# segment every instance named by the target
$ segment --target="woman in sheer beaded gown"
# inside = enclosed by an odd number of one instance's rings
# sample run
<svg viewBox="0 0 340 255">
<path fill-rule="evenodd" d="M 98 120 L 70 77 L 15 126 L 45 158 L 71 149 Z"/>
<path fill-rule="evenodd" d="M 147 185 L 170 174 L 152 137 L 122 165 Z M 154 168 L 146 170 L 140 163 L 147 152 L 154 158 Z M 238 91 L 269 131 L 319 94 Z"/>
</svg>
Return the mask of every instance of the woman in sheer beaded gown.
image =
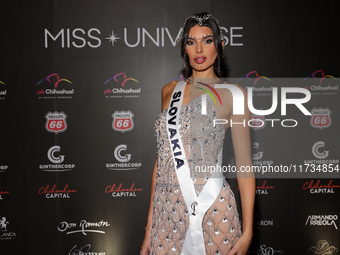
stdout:
<svg viewBox="0 0 340 255">
<path fill-rule="evenodd" d="M 179 83 L 174 81 L 164 86 L 162 90 L 162 111 L 155 123 L 155 134 L 157 142 L 157 158 L 153 169 L 151 197 L 147 225 L 144 239 L 141 249 L 141 255 L 151 254 L 156 255 L 167 254 L 190 255 L 212 254 L 245 255 L 249 247 L 253 234 L 253 211 L 255 196 L 255 181 L 252 175 L 242 178 L 237 175 L 242 207 L 242 228 L 240 221 L 233 192 L 225 178 L 215 179 L 208 171 L 194 172 L 193 169 L 214 165 L 219 162 L 226 129 L 231 128 L 231 133 L 237 170 L 242 166 L 251 166 L 250 134 L 249 126 L 237 125 L 229 127 L 230 119 L 234 122 L 246 122 L 251 118 L 246 102 L 244 115 L 233 115 L 233 100 L 231 92 L 227 89 L 215 88 L 221 99 L 221 104 L 215 104 L 210 96 L 205 97 L 206 113 L 202 114 L 203 95 L 208 87 L 214 91 L 214 86 L 224 74 L 220 70 L 220 64 L 223 53 L 224 41 L 218 21 L 209 13 L 200 13 L 188 17 L 185 21 L 181 36 L 181 54 L 185 61 L 183 75 L 187 80 Z M 191 179 L 185 179 L 178 168 L 183 166 L 176 158 L 179 153 L 174 151 L 181 147 L 185 155 Z M 181 143 L 171 138 L 177 132 L 168 127 L 173 119 L 166 119 L 173 113 L 178 117 L 178 131 Z M 211 203 L 203 213 L 199 211 L 206 201 L 201 202 L 213 188 L 219 192 L 210 199 Z M 188 195 L 187 186 L 193 186 L 195 196 L 192 201 L 198 201 L 191 204 L 186 204 Z M 173 106 L 179 101 L 175 97 L 182 82 L 182 100 L 176 113 Z M 229 120 L 227 124 L 213 126 L 213 119 L 224 119 Z M 238 85 L 233 85 L 241 90 L 246 98 L 246 91 Z M 197 215 L 201 215 L 201 220 L 196 220 Z M 218 182 L 217 188 L 214 181 Z M 211 82 L 207 83 L 209 77 Z"/>
</svg>

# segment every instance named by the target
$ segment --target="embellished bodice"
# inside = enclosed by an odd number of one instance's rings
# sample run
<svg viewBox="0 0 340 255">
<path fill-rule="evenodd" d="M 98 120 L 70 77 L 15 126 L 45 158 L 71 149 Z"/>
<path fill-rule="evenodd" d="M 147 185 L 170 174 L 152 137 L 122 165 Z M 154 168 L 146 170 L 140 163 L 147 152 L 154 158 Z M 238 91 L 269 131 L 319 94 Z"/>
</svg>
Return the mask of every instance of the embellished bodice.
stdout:
<svg viewBox="0 0 340 255">
<path fill-rule="evenodd" d="M 190 175 L 195 185 L 197 195 L 206 182 L 209 178 L 211 174 L 209 170 L 211 166 L 216 166 L 217 162 L 217 158 L 223 144 L 225 135 L 225 126 L 220 124 L 214 127 L 213 121 L 216 116 L 216 112 L 214 108 L 214 104 L 210 97 L 207 97 L 207 114 L 202 116 L 201 112 L 202 104 L 201 95 L 191 101 L 187 104 L 182 106 L 179 115 L 179 130 L 190 170 Z M 178 182 L 175 176 L 175 169 L 173 166 L 173 162 L 170 145 L 167 133 L 166 120 L 166 109 L 158 117 L 155 123 L 155 133 L 157 144 L 158 165 L 157 166 L 157 184 L 178 186 Z"/>
</svg>

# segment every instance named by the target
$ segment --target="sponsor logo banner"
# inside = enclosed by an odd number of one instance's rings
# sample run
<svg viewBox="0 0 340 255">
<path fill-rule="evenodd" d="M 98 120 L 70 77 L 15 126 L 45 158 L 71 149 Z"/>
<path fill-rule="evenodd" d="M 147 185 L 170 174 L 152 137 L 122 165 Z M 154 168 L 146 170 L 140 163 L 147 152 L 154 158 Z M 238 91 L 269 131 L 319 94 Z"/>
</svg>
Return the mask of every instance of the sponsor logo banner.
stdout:
<svg viewBox="0 0 340 255">
<path fill-rule="evenodd" d="M 46 84 L 49 84 L 48 88 L 42 88 L 37 90 L 37 95 L 38 99 L 72 99 L 72 95 L 74 95 L 75 91 L 74 89 L 69 89 L 69 84 L 73 84 L 72 82 L 67 79 L 61 78 L 59 77 L 58 73 L 54 73 L 50 75 L 38 82 L 37 85 L 42 86 Z M 51 84 L 54 86 L 49 85 Z"/>
<path fill-rule="evenodd" d="M 309 190 L 311 194 L 320 194 L 335 193 L 335 189 L 340 188 L 340 185 L 334 184 L 333 185 L 333 181 L 331 178 L 328 182 L 325 180 L 324 179 L 322 185 L 320 179 L 316 181 L 313 180 L 309 181 L 308 181 L 303 184 L 303 190 Z"/>
<path fill-rule="evenodd" d="M 109 170 L 134 170 L 140 168 L 142 165 L 142 163 L 140 163 L 130 162 L 131 158 L 131 154 L 125 153 L 123 152 L 126 151 L 127 151 L 127 145 L 123 144 L 121 144 L 116 147 L 114 151 L 114 155 L 115 159 L 120 163 L 107 163 L 106 166 Z"/>
<path fill-rule="evenodd" d="M 108 253 L 101 251 L 103 252 L 96 252 L 91 249 L 91 245 L 89 244 L 87 244 L 83 246 L 74 245 L 70 250 L 68 254 L 69 255 L 105 255 Z"/>
<path fill-rule="evenodd" d="M 253 165 L 273 165 L 275 161 L 266 159 L 266 160 L 263 159 L 264 153 L 263 151 L 260 151 L 260 144 L 258 142 L 254 142 L 253 144 L 252 142 L 252 153 Z"/>
<path fill-rule="evenodd" d="M 96 233 L 105 234 L 105 229 L 110 226 L 110 223 L 102 220 L 98 222 L 89 222 L 85 220 L 80 220 L 79 224 L 72 222 L 68 222 L 64 221 L 60 222 L 59 226 L 57 226 L 58 231 L 67 233 L 68 234 L 83 233 L 81 234 L 86 235 L 89 233 Z"/>
<path fill-rule="evenodd" d="M 0 172 L 4 172 L 8 169 L 8 165 L 0 165 Z"/>
<path fill-rule="evenodd" d="M 263 255 L 274 255 L 275 253 L 278 254 L 284 254 L 284 251 L 282 250 L 274 250 L 274 248 L 267 246 L 265 244 L 261 244 L 263 245 L 260 245 L 259 250 L 257 250 L 256 254 Z"/>
<path fill-rule="evenodd" d="M 75 168 L 75 164 L 71 163 L 66 163 L 63 164 L 65 157 L 65 156 L 60 154 L 60 146 L 56 145 L 54 146 L 53 146 L 48 150 L 47 155 L 48 158 L 52 164 L 43 164 L 38 167 L 43 171 L 57 172 L 64 171 L 69 171 Z"/>
<path fill-rule="evenodd" d="M 10 191 L 3 190 L 0 185 L 0 200 L 3 200 L 4 196 L 10 194 Z"/>
<path fill-rule="evenodd" d="M 327 148 L 326 143 L 323 141 L 318 141 L 313 144 L 311 151 L 313 155 L 316 159 L 305 159 L 304 161 L 304 165 L 306 165 L 310 166 L 313 170 L 315 172 L 328 173 L 326 172 L 337 174 L 335 173 L 339 173 L 339 159 L 329 158 L 330 152 Z"/>
<path fill-rule="evenodd" d="M 109 79 L 104 83 L 106 86 L 110 86 L 109 88 L 105 88 L 104 90 L 104 94 L 105 98 L 138 98 L 140 93 L 141 93 L 141 88 L 136 87 L 135 84 L 140 82 L 139 81 L 133 78 L 127 78 L 126 74 L 124 73 L 118 73 Z M 121 84 L 121 87 L 117 87 L 117 85 L 111 85 L 112 84 Z M 127 88 L 126 85 L 133 86 L 132 88 Z M 115 81 L 115 83 L 112 82 Z M 113 86 L 115 87 L 111 88 Z"/>
<path fill-rule="evenodd" d="M 256 131 L 256 130 L 263 129 L 266 125 L 265 116 L 261 115 L 259 115 L 251 114 L 251 119 L 249 125 L 252 129 Z"/>
<path fill-rule="evenodd" d="M 5 240 L 11 240 L 16 239 L 16 233 L 12 231 L 10 231 L 8 225 L 9 227 L 9 222 L 5 216 L 0 215 L 0 241 Z"/>
<path fill-rule="evenodd" d="M 116 131 L 122 132 L 123 133 L 129 131 L 131 131 L 134 127 L 134 123 L 133 118 L 134 114 L 129 110 L 127 111 L 116 111 L 111 115 L 113 119 L 112 126 L 112 128 Z"/>
<path fill-rule="evenodd" d="M 275 186 L 273 186 L 267 185 L 267 181 L 265 179 L 262 184 L 263 185 L 257 186 L 256 187 L 256 194 L 261 195 L 267 195 L 269 194 L 269 190 L 275 189 Z"/>
<path fill-rule="evenodd" d="M 69 189 L 68 184 L 65 185 L 63 189 L 57 189 L 57 185 L 55 183 L 51 188 L 50 185 L 48 185 L 44 186 L 39 189 L 38 192 L 39 195 L 45 195 L 46 198 L 70 198 L 71 194 L 75 193 L 78 191 L 76 190 Z"/>
<path fill-rule="evenodd" d="M 325 128 L 326 128 L 330 127 L 332 123 L 331 114 L 332 113 L 330 109 L 326 107 L 327 108 L 313 108 L 311 111 L 312 117 L 311 115 L 310 123 L 313 128 L 317 128 L 321 130 Z"/>
<path fill-rule="evenodd" d="M 0 100 L 4 100 L 6 98 L 7 94 L 7 89 L 4 88 L 6 88 L 6 84 L 4 82 L 0 81 Z"/>
<path fill-rule="evenodd" d="M 324 96 L 333 95 L 337 95 L 337 93 L 339 89 L 339 83 L 338 79 L 331 75 L 325 75 L 324 71 L 322 70 L 317 70 L 312 73 L 303 79 L 303 84 L 306 89 L 310 90 L 312 95 L 315 96 L 320 95 Z"/>
<path fill-rule="evenodd" d="M 58 133 L 66 131 L 67 127 L 67 123 L 66 121 L 67 115 L 63 112 L 48 112 L 45 116 L 46 120 L 45 127 L 47 131 L 53 133 L 58 134 Z"/>
<path fill-rule="evenodd" d="M 105 189 L 105 193 L 111 193 L 112 195 L 112 197 L 137 197 L 137 192 L 143 191 L 143 189 L 139 188 L 135 188 L 135 183 L 132 183 L 130 187 L 128 188 L 123 188 L 123 184 L 121 183 L 118 185 L 116 185 L 116 183 L 111 184 L 113 185 L 108 185 Z"/>
<path fill-rule="evenodd" d="M 339 249 L 334 246 L 330 246 L 328 242 L 325 240 L 320 240 L 319 242 L 318 240 L 317 246 L 313 246 L 307 250 L 310 252 L 312 252 L 316 255 L 319 254 L 323 254 L 332 255 L 333 253 L 339 251 L 337 250 Z"/>
<path fill-rule="evenodd" d="M 338 229 L 336 223 L 334 222 L 338 219 L 338 215 L 309 215 L 305 224 L 305 225 L 316 226 L 328 226 L 333 225 L 336 230 Z"/>
<path fill-rule="evenodd" d="M 254 225 L 254 229 L 260 229 L 262 227 L 274 226 L 274 221 L 272 220 L 264 219 L 266 220 L 262 219 L 259 219 L 259 216 L 258 211 L 254 210 L 254 222 L 253 220 Z"/>
</svg>

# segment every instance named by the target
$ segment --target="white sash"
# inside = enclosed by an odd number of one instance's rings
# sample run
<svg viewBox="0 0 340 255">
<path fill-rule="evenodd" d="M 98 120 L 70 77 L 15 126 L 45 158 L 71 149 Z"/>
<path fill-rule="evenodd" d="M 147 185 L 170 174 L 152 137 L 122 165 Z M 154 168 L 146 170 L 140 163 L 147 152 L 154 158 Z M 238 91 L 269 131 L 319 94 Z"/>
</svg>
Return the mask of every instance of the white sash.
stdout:
<svg viewBox="0 0 340 255">
<path fill-rule="evenodd" d="M 190 175 L 190 169 L 187 162 L 183 145 L 181 139 L 179 129 L 179 115 L 183 99 L 186 82 L 180 81 L 176 86 L 172 94 L 166 118 L 168 136 L 173 157 L 177 177 L 183 196 L 183 197 L 188 209 L 190 222 L 186 235 L 181 255 L 206 255 L 202 227 L 202 223 L 204 215 L 216 199 L 223 185 L 223 173 L 215 171 L 205 185 L 198 197 L 196 195 L 194 185 Z M 217 165 L 221 166 L 222 160 L 222 147 L 218 157 L 218 161 Z"/>
</svg>

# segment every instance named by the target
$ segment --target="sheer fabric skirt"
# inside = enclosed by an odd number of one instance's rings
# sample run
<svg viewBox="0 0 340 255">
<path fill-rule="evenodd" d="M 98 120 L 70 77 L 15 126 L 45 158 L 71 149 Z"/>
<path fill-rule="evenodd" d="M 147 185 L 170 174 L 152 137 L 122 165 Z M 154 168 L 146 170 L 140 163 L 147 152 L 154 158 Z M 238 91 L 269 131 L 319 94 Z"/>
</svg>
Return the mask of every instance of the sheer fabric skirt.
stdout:
<svg viewBox="0 0 340 255">
<path fill-rule="evenodd" d="M 156 182 L 153 204 L 153 221 L 151 235 L 151 250 L 150 254 L 155 255 L 169 254 L 179 255 L 182 249 L 189 223 L 189 212 L 181 194 L 179 185 L 174 185 L 170 186 Z M 242 235 L 241 227 L 234 194 L 226 180 L 224 178 L 223 187 L 218 196 L 203 218 L 202 226 L 206 251 L 207 255 L 226 255 L 231 249 L 236 241 Z M 195 188 L 200 189 L 200 187 Z"/>
</svg>

